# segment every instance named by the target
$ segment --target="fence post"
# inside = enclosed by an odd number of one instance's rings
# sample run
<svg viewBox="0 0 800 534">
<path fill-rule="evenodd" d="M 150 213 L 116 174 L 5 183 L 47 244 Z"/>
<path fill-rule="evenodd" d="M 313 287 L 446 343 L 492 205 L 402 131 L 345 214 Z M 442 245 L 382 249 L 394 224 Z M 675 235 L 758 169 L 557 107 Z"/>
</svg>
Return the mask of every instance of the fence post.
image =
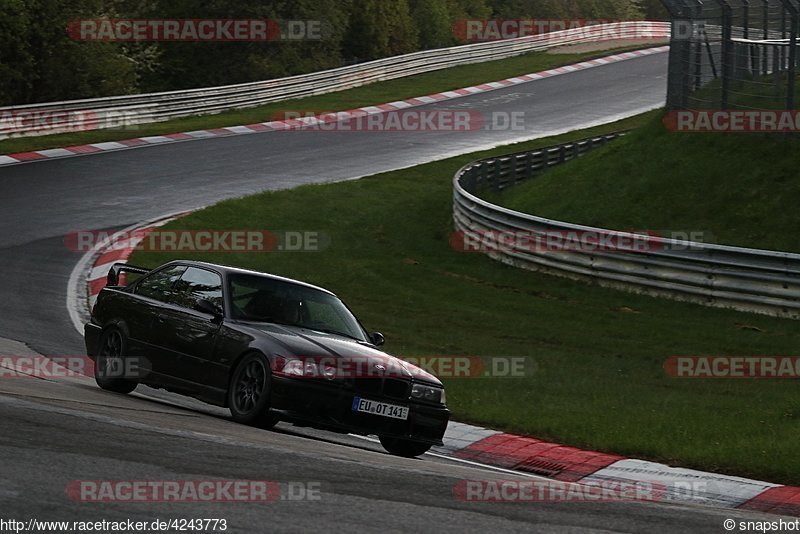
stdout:
<svg viewBox="0 0 800 534">
<path fill-rule="evenodd" d="M 693 0 L 660 0 L 669 13 L 671 20 L 671 33 L 669 57 L 669 71 L 667 93 L 667 110 L 683 109 L 687 108 L 691 82 L 690 64 L 691 60 L 691 46 L 695 31 L 692 8 L 686 3 Z M 687 36 L 685 30 L 691 28 L 692 33 Z"/>
<path fill-rule="evenodd" d="M 721 101 L 721 109 L 726 110 L 729 106 L 729 96 L 732 61 L 732 47 L 733 43 L 732 38 L 732 9 L 726 0 L 715 0 L 717 4 L 721 7 L 723 13 L 722 48 L 722 78 Z"/>
<path fill-rule="evenodd" d="M 763 39 L 768 41 L 769 37 L 769 0 L 763 0 L 764 4 L 763 10 L 764 22 L 764 26 Z M 770 49 L 768 46 L 764 46 L 763 69 L 763 75 L 765 76 L 769 74 L 769 55 Z"/>
<path fill-rule="evenodd" d="M 526 163 L 525 165 L 526 169 L 525 174 L 525 180 L 530 179 L 533 175 L 533 161 L 535 152 L 531 152 L 529 151 L 526 155 Z"/>
<path fill-rule="evenodd" d="M 747 57 L 745 63 L 747 68 L 747 72 L 753 76 L 757 75 L 757 57 L 756 59 L 757 48 L 753 45 L 746 45 L 746 53 Z M 741 0 L 743 7 L 743 35 L 744 39 L 750 39 L 750 0 Z"/>
<path fill-rule="evenodd" d="M 787 85 L 787 98 L 786 100 L 787 110 L 792 111 L 794 108 L 794 102 L 795 82 L 797 63 L 797 49 L 798 27 L 798 15 L 800 11 L 796 5 L 790 0 L 782 0 L 785 9 L 790 15 L 790 20 L 791 18 L 789 61 L 787 76 L 788 76 Z"/>
</svg>

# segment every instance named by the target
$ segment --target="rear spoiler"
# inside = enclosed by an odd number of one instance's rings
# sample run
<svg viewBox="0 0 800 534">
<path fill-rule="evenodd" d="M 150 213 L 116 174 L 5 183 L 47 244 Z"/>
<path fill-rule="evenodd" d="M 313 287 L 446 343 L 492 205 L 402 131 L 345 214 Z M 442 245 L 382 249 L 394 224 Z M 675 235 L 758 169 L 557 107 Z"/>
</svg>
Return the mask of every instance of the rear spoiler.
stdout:
<svg viewBox="0 0 800 534">
<path fill-rule="evenodd" d="M 106 285 L 108 287 L 118 287 L 119 285 L 120 274 L 126 272 L 141 274 L 148 274 L 152 270 L 121 263 L 117 263 L 112 266 L 108 273 Z"/>
</svg>

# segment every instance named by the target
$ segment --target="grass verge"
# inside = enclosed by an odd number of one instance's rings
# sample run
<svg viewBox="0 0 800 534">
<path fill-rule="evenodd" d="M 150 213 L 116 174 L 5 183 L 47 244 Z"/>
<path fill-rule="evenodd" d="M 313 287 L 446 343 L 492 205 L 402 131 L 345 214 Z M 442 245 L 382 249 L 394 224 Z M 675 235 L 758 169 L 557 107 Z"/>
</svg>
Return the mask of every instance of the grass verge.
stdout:
<svg viewBox="0 0 800 534">
<path fill-rule="evenodd" d="M 284 111 L 341 111 L 416 97 L 503 79 L 554 68 L 616 53 L 644 48 L 640 44 L 593 52 L 552 54 L 545 52 L 535 52 L 507 59 L 456 67 L 333 93 L 226 112 L 215 115 L 196 116 L 131 127 L 8 139 L 0 141 L 0 155 L 86 144 L 121 140 L 133 138 L 257 123 L 273 120 L 276 115 Z"/>
<path fill-rule="evenodd" d="M 459 167 L 477 158 L 533 148 L 649 123 L 652 113 L 615 124 L 460 157 L 344 183 L 308 186 L 226 201 L 169 224 L 168 229 L 230 229 L 309 230 L 327 233 L 332 244 L 322 252 L 251 254 L 196 254 L 136 253 L 131 262 L 153 266 L 180 256 L 246 267 L 306 280 L 336 291 L 370 328 L 387 334 L 387 349 L 400 356 L 445 355 L 472 355 L 528 358 L 535 370 L 520 378 L 447 379 L 448 399 L 455 419 L 580 447 L 789 484 L 800 484 L 800 457 L 796 454 L 799 432 L 796 382 L 788 381 L 685 380 L 667 377 L 662 367 L 667 357 L 679 355 L 788 355 L 797 351 L 800 323 L 624 293 L 511 268 L 482 256 L 455 252 L 448 243 L 452 228 L 452 176 Z"/>
</svg>

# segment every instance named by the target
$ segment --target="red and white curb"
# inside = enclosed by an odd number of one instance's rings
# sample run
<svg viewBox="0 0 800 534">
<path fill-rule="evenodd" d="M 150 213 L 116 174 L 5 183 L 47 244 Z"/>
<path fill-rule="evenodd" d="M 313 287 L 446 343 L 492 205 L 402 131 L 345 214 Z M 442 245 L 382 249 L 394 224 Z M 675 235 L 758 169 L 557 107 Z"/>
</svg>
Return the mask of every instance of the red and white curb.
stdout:
<svg viewBox="0 0 800 534">
<path fill-rule="evenodd" d="M 89 251 L 85 253 L 72 272 L 68 284 L 66 305 L 73 325 L 79 333 L 83 336 L 83 326 L 89 319 L 91 310 L 101 290 L 106 284 L 106 278 L 111 267 L 116 263 L 125 263 L 147 233 L 191 212 L 180 212 L 156 218 L 134 225 L 119 231 L 100 241 Z"/>
<path fill-rule="evenodd" d="M 560 481 L 583 484 L 638 483 L 658 484 L 667 490 L 664 500 L 779 514 L 800 517 L 800 487 L 785 486 L 737 477 L 668 466 L 663 464 L 578 449 L 523 436 L 508 434 L 458 423 L 450 423 L 444 439 L 445 446 L 437 450 L 458 458 L 505 469 L 533 474 Z"/>
<path fill-rule="evenodd" d="M 324 118 L 310 117 L 296 120 L 274 121 L 252 124 L 145 137 L 109 142 L 105 142 L 44 150 L 0 155 L 0 166 L 20 164 L 51 159 L 80 156 L 194 140 L 288 130 L 295 130 L 331 121 L 331 114 L 326 114 Z M 515 77 L 465 88 L 378 105 L 365 107 L 336 113 L 337 120 L 344 120 L 361 116 L 402 110 L 496 90 L 519 84 L 525 83 L 664 52 L 669 50 L 669 45 L 622 53 L 535 73 Z"/>
<path fill-rule="evenodd" d="M 589 484 L 636 483 L 658 484 L 668 490 L 663 500 L 674 502 L 682 502 L 800 517 L 800 487 L 785 486 L 737 477 L 681 468 L 604 453 L 589 451 L 536 439 L 451 421 L 443 438 L 444 446 L 432 449 L 437 453 L 467 462 L 495 467 L 502 471 L 530 474 L 567 483 Z M 88 311 L 105 284 L 106 275 L 114 263 L 126 263 L 139 241 L 120 241 L 116 237 L 134 234 L 140 239 L 150 231 L 188 213 L 184 212 L 154 219 L 123 230 L 99 244 L 85 256 L 73 272 L 70 283 L 71 303 L 67 302 L 77 330 L 83 334 L 83 325 L 88 319 Z M 73 278 L 83 289 L 83 295 L 73 287 Z"/>
</svg>

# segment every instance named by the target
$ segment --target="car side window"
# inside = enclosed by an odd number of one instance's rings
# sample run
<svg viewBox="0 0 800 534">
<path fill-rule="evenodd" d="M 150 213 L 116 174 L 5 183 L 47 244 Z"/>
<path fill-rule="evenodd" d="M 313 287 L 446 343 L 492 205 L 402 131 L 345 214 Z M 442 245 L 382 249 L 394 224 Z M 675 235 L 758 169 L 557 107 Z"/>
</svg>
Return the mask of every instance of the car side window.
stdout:
<svg viewBox="0 0 800 534">
<path fill-rule="evenodd" d="M 158 300 L 162 302 L 168 302 L 172 295 L 172 289 L 175 282 L 179 280 L 181 276 L 187 268 L 184 266 L 172 266 L 164 269 L 148 276 L 138 282 L 135 290 L 135 294 L 140 295 Z"/>
<path fill-rule="evenodd" d="M 221 308 L 223 307 L 222 281 L 219 274 L 203 269 L 192 267 L 188 267 L 180 279 L 175 285 L 172 297 L 169 302 L 185 308 L 194 309 L 198 301 L 204 299 L 209 300 Z"/>
</svg>

